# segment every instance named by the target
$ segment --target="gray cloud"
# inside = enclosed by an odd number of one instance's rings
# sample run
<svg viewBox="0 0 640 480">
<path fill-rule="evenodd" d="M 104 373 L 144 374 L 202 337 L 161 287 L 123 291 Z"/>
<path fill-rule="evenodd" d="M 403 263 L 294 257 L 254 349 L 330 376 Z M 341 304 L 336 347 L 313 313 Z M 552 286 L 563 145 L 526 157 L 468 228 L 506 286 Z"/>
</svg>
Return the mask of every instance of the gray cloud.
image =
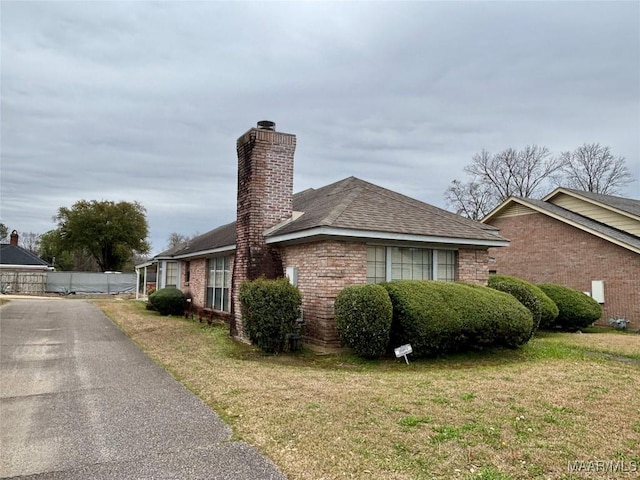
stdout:
<svg viewBox="0 0 640 480">
<path fill-rule="evenodd" d="M 443 207 L 443 191 L 477 152 L 535 143 L 548 146 L 555 154 L 591 141 L 610 145 L 614 153 L 625 157 L 632 172 L 640 179 L 640 7 L 637 2 L 423 2 L 284 3 L 262 2 L 5 2 L 1 4 L 2 221 L 10 228 L 41 233 L 55 227 L 51 219 L 57 209 L 83 199 L 137 200 L 147 208 L 154 251 L 162 250 L 170 232 L 199 233 L 234 219 L 236 172 L 235 139 L 261 119 L 275 120 L 280 130 L 298 134 L 295 189 L 318 187 L 351 174 Z M 626 189 L 629 196 L 640 196 L 638 180 Z"/>
</svg>

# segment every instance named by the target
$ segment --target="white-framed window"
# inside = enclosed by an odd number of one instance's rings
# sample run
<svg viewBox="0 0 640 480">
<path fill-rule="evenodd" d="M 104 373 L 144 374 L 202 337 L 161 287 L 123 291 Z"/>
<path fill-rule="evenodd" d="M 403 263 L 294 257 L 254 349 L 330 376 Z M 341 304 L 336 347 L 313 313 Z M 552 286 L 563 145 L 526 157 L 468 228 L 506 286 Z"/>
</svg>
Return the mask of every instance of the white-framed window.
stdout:
<svg viewBox="0 0 640 480">
<path fill-rule="evenodd" d="M 369 245 L 367 249 L 367 283 L 380 283 L 386 281 L 411 279 L 416 280 L 429 280 L 456 281 L 456 263 L 457 252 L 453 250 L 440 250 L 410 247 L 392 247 Z"/>
<path fill-rule="evenodd" d="M 367 246 L 367 283 L 380 283 L 386 281 L 386 247 L 380 246 Z"/>
<path fill-rule="evenodd" d="M 178 284 L 178 262 L 166 262 L 166 270 L 165 287 L 169 288 L 174 287 L 172 288 L 177 288 Z"/>
<path fill-rule="evenodd" d="M 215 310 L 229 312 L 230 310 L 230 259 L 227 255 L 226 257 L 217 257 L 209 259 L 209 268 L 207 282 L 207 290 L 206 307 L 211 308 Z"/>
</svg>

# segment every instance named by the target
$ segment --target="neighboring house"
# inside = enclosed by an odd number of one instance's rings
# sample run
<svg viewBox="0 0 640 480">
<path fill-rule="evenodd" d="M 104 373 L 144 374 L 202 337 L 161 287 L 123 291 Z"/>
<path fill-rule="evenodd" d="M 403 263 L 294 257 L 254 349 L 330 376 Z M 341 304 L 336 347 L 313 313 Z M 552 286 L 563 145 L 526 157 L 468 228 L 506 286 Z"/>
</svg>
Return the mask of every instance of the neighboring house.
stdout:
<svg viewBox="0 0 640 480">
<path fill-rule="evenodd" d="M 631 199 L 564 188 L 558 188 L 543 199 L 538 200 L 513 197 L 508 199 L 487 215 L 482 221 L 497 228 L 512 244 L 507 248 L 490 250 L 491 261 L 490 269 L 499 274 L 515 275 L 535 283 L 550 282 L 562 284 L 590 294 L 603 306 L 603 315 L 599 323 L 607 325 L 610 318 L 620 316 L 630 321 L 629 328 L 640 329 L 640 200 Z"/>
<path fill-rule="evenodd" d="M 46 272 L 53 269 L 46 262 L 33 253 L 23 248 L 18 245 L 19 237 L 17 231 L 13 230 L 10 236 L 10 244 L 0 244 L 0 287 L 3 293 L 43 293 L 46 280 Z"/>
<path fill-rule="evenodd" d="M 296 136 L 275 131 L 275 124 L 264 120 L 237 140 L 238 173 L 237 220 L 194 238 L 184 246 L 161 253 L 152 260 L 158 270 L 158 287 L 175 286 L 186 292 L 196 309 L 210 309 L 229 323 L 234 336 L 244 336 L 237 288 L 243 281 L 264 275 L 269 278 L 287 275 L 302 293 L 306 342 L 323 347 L 336 347 L 340 345 L 334 319 L 334 301 L 338 293 L 349 284 L 375 283 L 397 279 L 434 279 L 446 281 L 458 280 L 484 285 L 488 278 L 488 248 L 508 245 L 495 228 L 465 218 L 356 178 L 350 177 L 319 189 L 308 189 L 293 196 L 293 173 Z"/>
</svg>

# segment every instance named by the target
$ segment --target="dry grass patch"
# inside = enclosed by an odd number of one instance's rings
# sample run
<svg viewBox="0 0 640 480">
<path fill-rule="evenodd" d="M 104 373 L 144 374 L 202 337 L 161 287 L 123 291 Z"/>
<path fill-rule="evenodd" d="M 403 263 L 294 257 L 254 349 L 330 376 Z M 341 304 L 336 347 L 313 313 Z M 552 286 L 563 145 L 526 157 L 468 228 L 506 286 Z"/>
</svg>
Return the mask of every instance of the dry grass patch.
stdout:
<svg viewBox="0 0 640 480">
<path fill-rule="evenodd" d="M 413 362 L 408 366 L 398 361 L 364 362 L 346 354 L 321 356 L 308 352 L 293 356 L 264 356 L 250 346 L 231 341 L 225 327 L 206 327 L 185 319 L 159 317 L 136 302 L 97 301 L 98 305 L 136 342 L 231 424 L 236 436 L 254 445 L 267 455 L 292 479 L 454 479 L 607 478 L 590 472 L 568 473 L 567 462 L 577 460 L 620 460 L 640 462 L 640 394 L 640 364 L 615 361 L 587 355 L 589 344 L 573 344 L 554 334 L 532 342 L 520 350 L 458 356 L 437 360 Z M 637 472 L 618 472 L 610 478 L 637 478 Z"/>
</svg>

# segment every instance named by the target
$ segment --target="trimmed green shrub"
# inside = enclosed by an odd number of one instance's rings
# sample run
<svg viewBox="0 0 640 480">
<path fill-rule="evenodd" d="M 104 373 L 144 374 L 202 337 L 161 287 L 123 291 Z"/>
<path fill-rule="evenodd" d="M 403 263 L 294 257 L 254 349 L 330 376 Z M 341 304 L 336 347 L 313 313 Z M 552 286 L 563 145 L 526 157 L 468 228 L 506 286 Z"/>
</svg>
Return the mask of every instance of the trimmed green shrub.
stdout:
<svg viewBox="0 0 640 480">
<path fill-rule="evenodd" d="M 488 287 L 510 294 L 516 298 L 519 302 L 529 310 L 533 317 L 534 327 L 532 331 L 532 336 L 540 325 L 542 314 L 542 302 L 538 296 L 545 295 L 540 289 L 525 281 L 515 277 L 500 275 L 490 275 L 488 283 Z M 539 295 L 536 295 L 535 289 L 539 291 Z"/>
<path fill-rule="evenodd" d="M 552 323 L 558 315 L 558 309 L 555 303 L 536 285 L 514 276 L 500 275 L 491 275 L 489 278 L 488 286 L 513 295 L 526 307 L 531 311 L 535 324 L 537 321 L 538 328 L 545 328 L 552 324 Z M 518 285 L 524 287 L 537 298 L 537 302 L 531 300 L 528 293 L 517 293 L 522 290 L 513 285 Z"/>
<path fill-rule="evenodd" d="M 552 283 L 542 283 L 537 286 L 557 305 L 559 312 L 557 317 L 550 327 L 560 329 L 566 331 L 576 331 L 589 326 L 601 317 L 602 313 L 602 309 L 601 305 L 589 296 L 578 290 Z"/>
<path fill-rule="evenodd" d="M 385 353 L 389 342 L 389 337 L 392 318 L 392 305 L 388 293 L 381 285 L 351 285 L 344 288 L 338 295 L 335 301 L 336 325 L 342 342 L 353 349 L 356 354 L 365 358 L 376 358 Z"/>
<path fill-rule="evenodd" d="M 158 311 L 162 315 L 183 315 L 186 304 L 186 298 L 183 292 L 176 288 L 162 288 L 149 295 L 148 299 L 151 309 Z"/>
<path fill-rule="evenodd" d="M 240 285 L 239 295 L 244 329 L 251 342 L 267 353 L 275 353 L 283 350 L 286 343 L 287 335 L 296 332 L 296 321 L 299 316 L 299 310 L 301 303 L 301 295 L 297 288 L 290 284 L 287 278 L 280 278 L 272 281 L 262 277 L 256 280 L 244 282 Z"/>
<path fill-rule="evenodd" d="M 433 281 L 414 281 L 406 280 L 382 284 L 388 291 L 393 307 L 393 316 L 390 346 L 411 343 L 415 357 L 435 356 L 451 352 L 497 346 L 515 348 L 525 343 L 530 339 L 534 325 L 531 313 L 511 295 L 489 288 L 465 284 Z"/>
</svg>

